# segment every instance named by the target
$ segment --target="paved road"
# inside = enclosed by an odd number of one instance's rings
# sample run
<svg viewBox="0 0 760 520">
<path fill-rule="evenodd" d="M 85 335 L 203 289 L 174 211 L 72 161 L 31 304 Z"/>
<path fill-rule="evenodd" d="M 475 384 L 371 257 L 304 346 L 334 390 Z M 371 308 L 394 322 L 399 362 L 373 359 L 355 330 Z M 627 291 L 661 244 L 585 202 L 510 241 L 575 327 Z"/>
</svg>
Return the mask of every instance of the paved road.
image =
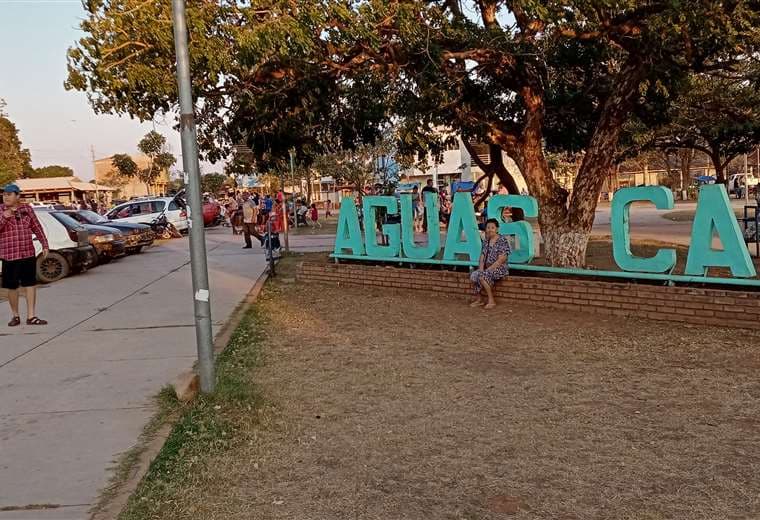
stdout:
<svg viewBox="0 0 760 520">
<path fill-rule="evenodd" d="M 175 240 L 54 284 L 40 290 L 39 315 L 51 321 L 50 327 L 9 329 L 0 326 L 0 519 L 83 519 L 109 477 L 109 467 L 119 454 L 132 447 L 154 410 L 150 398 L 182 371 L 190 368 L 196 359 L 188 246 L 187 238 Z M 262 250 L 241 251 L 241 239 L 220 228 L 207 234 L 212 302 L 212 317 L 217 331 L 266 267 Z M 31 511 L 11 510 L 32 504 L 48 504 L 60 506 L 52 509 Z M 4 323 L 7 311 L 3 302 L 1 315 Z"/>
</svg>

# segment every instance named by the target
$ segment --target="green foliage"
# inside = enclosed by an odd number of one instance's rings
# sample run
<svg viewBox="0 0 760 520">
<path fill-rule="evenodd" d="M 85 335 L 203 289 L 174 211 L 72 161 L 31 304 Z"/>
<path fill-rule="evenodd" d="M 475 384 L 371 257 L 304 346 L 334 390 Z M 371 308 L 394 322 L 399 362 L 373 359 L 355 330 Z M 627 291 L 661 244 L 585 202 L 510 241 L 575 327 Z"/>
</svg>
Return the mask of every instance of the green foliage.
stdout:
<svg viewBox="0 0 760 520">
<path fill-rule="evenodd" d="M 143 183 L 149 185 L 155 181 L 161 174 L 165 170 L 172 166 L 176 163 L 176 158 L 166 150 L 166 137 L 155 131 L 151 131 L 143 137 L 138 144 L 138 150 L 150 159 L 149 167 L 138 170 L 138 176 Z"/>
<path fill-rule="evenodd" d="M 74 172 L 72 168 L 66 166 L 56 165 L 51 165 L 43 167 L 34 168 L 28 177 L 31 178 L 40 178 L 63 177 L 70 177 L 74 176 Z"/>
<path fill-rule="evenodd" d="M 725 169 L 730 162 L 740 155 L 752 151 L 760 142 L 760 91 L 749 81 L 752 76 L 751 71 L 735 76 L 701 74 L 694 74 L 688 78 L 687 87 L 667 111 L 667 123 L 659 127 L 652 128 L 635 121 L 628 125 L 640 149 L 658 149 L 668 152 L 680 149 L 690 149 L 705 153 L 711 160 L 721 182 L 725 180 Z"/>
<path fill-rule="evenodd" d="M 4 185 L 17 179 L 24 177 L 32 170 L 31 163 L 31 156 L 28 149 L 22 148 L 22 144 L 18 135 L 18 131 L 14 123 L 7 118 L 4 112 L 5 102 L 0 99 L 0 185 Z"/>
<path fill-rule="evenodd" d="M 225 175 L 217 173 L 210 173 L 202 176 L 201 179 L 201 191 L 210 193 L 215 195 L 221 191 L 224 185 L 230 183 L 230 178 Z"/>
<path fill-rule="evenodd" d="M 132 178 L 138 176 L 139 169 L 134 160 L 128 154 L 115 154 L 112 158 L 112 164 L 120 176 L 124 178 Z"/>
<path fill-rule="evenodd" d="M 646 130 L 662 127 L 689 84 L 691 74 L 715 73 L 730 74 L 757 55 L 760 14 L 756 0 L 665 0 L 656 2 L 568 0 L 483 0 L 476 2 L 412 0 L 397 3 L 383 0 L 254 0 L 250 2 L 191 2 L 188 11 L 194 90 L 198 105 L 199 145 L 209 158 L 220 158 L 234 142 L 248 144 L 259 172 L 287 166 L 288 151 L 295 147 L 300 165 L 309 166 L 316 157 L 376 143 L 390 124 L 398 125 L 399 154 L 407 156 L 441 152 L 440 128 L 450 129 L 470 141 L 496 144 L 514 159 L 542 205 L 542 227 L 589 233 L 601 184 L 619 151 L 622 126 L 635 115 Z M 94 110 L 127 114 L 146 120 L 175 107 L 174 57 L 168 1 L 102 0 L 88 3 L 88 16 L 82 25 L 85 35 L 69 52 L 68 88 L 87 91 Z M 543 149 L 559 153 L 585 152 L 571 191 L 563 189 L 552 176 Z"/>
</svg>

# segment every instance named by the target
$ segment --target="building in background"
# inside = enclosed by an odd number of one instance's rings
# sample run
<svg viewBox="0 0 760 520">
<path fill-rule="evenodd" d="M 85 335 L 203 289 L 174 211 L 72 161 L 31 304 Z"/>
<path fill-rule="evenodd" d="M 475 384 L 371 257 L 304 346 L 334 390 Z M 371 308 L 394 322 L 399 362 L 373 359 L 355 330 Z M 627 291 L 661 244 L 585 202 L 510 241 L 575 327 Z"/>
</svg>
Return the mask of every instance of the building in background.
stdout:
<svg viewBox="0 0 760 520">
<path fill-rule="evenodd" d="M 48 178 L 19 179 L 14 181 L 22 191 L 22 199 L 27 202 L 35 201 L 46 202 L 59 202 L 65 204 L 97 199 L 106 204 L 110 203 L 114 188 L 101 184 L 83 182 L 76 177 L 52 177 Z"/>
<path fill-rule="evenodd" d="M 413 167 L 401 171 L 401 182 L 424 185 L 428 179 L 434 180 L 438 188 L 449 186 L 458 181 L 477 181 L 484 173 L 470 154 L 461 138 L 457 138 L 443 153 L 440 162 L 434 161 L 432 156 L 427 157 L 427 163 L 423 168 Z M 514 161 L 502 151 L 502 158 L 505 167 L 515 180 L 521 193 L 528 190 L 522 175 Z M 488 151 L 488 145 L 482 144 L 473 144 L 472 147 L 477 153 L 479 160 L 486 164 L 490 164 L 490 157 Z M 498 178 L 494 177 L 492 187 L 492 191 L 497 191 L 501 188 Z M 487 181 L 482 181 L 480 186 L 483 190 L 487 187 Z"/>
<path fill-rule="evenodd" d="M 169 173 L 168 168 L 163 170 L 157 178 L 148 186 L 136 178 L 126 179 L 118 175 L 118 173 L 112 162 L 113 157 L 108 157 L 95 160 L 94 166 L 95 172 L 95 182 L 111 185 L 117 190 L 116 197 L 123 199 L 129 199 L 137 197 L 152 196 L 163 196 L 167 194 L 169 183 Z M 150 164 L 150 159 L 146 156 L 133 156 L 132 158 L 140 169 L 147 169 Z"/>
</svg>

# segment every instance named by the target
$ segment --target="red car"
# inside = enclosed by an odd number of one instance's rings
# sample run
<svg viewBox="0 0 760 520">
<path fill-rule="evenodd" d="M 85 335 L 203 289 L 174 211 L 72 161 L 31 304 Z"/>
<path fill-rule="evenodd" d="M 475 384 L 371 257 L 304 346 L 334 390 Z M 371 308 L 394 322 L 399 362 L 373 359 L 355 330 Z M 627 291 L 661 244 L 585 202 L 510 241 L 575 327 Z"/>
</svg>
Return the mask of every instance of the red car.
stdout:
<svg viewBox="0 0 760 520">
<path fill-rule="evenodd" d="M 217 225 L 221 223 L 221 206 L 216 202 L 203 201 L 203 218 L 205 227 Z"/>
</svg>

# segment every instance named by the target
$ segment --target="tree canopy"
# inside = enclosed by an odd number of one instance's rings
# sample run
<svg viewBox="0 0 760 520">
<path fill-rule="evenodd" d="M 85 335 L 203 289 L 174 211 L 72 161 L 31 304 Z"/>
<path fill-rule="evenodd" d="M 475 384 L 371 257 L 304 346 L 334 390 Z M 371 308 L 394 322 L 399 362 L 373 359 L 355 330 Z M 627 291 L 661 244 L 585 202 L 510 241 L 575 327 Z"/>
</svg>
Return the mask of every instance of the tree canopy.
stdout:
<svg viewBox="0 0 760 520">
<path fill-rule="evenodd" d="M 726 182 L 726 168 L 731 161 L 740 155 L 752 151 L 760 142 L 760 92 L 752 82 L 750 72 L 734 76 L 701 74 L 693 74 L 679 97 L 669 106 L 666 124 L 653 128 L 642 125 L 634 125 L 639 130 L 635 137 L 642 149 L 656 148 L 667 152 L 682 149 L 699 151 L 707 155 L 713 164 L 718 182 Z"/>
<path fill-rule="evenodd" d="M 148 158 L 148 163 L 146 167 L 140 167 L 129 154 L 115 154 L 112 159 L 112 164 L 119 176 L 125 179 L 136 178 L 145 185 L 150 194 L 150 186 L 161 174 L 175 163 L 177 159 L 166 149 L 166 137 L 155 131 L 150 131 L 138 143 L 138 150 Z"/>
<path fill-rule="evenodd" d="M 29 178 L 40 178 L 63 177 L 70 177 L 74 176 L 74 172 L 72 168 L 60 165 L 50 165 L 45 167 L 34 168 L 25 176 Z"/>
<path fill-rule="evenodd" d="M 245 141 L 259 161 L 283 161 L 289 148 L 295 145 L 303 163 L 326 151 L 372 144 L 389 124 L 400 125 L 400 152 L 428 152 L 442 127 L 457 131 L 466 139 L 499 147 L 515 161 L 541 207 L 539 218 L 547 257 L 552 264 L 582 265 L 600 189 L 618 155 L 624 126 L 633 116 L 649 129 L 666 123 L 673 105 L 695 74 L 731 74 L 756 57 L 760 5 L 754 0 L 549 1 L 526 0 L 428 1 L 253 0 L 249 5 L 236 2 L 189 2 L 188 17 L 201 149 L 212 159 L 221 157 L 233 142 Z M 87 4 L 88 18 L 81 24 L 86 34 L 70 51 L 67 87 L 87 91 L 95 111 L 121 113 L 144 119 L 172 109 L 176 99 L 169 2 L 144 3 L 139 0 L 104 0 Z M 555 180 L 545 152 L 583 152 L 572 190 L 567 190 Z M 493 175 L 507 176 L 506 168 L 493 168 Z"/>
<path fill-rule="evenodd" d="M 10 121 L 4 111 L 5 107 L 5 102 L 0 98 L 0 185 L 4 185 L 24 176 L 33 170 L 31 164 L 31 156 L 28 149 L 22 148 L 22 144 L 18 135 L 18 131 L 14 123 Z"/>
</svg>

